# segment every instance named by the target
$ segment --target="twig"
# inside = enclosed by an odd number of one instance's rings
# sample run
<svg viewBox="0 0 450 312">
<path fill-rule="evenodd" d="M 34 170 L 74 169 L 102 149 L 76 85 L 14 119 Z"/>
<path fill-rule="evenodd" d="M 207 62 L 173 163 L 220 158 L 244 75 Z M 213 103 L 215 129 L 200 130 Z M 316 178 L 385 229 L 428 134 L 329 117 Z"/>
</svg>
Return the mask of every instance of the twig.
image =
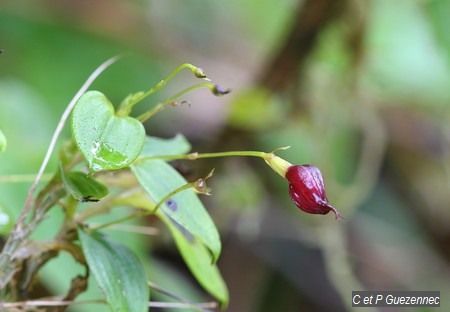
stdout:
<svg viewBox="0 0 450 312">
<path fill-rule="evenodd" d="M 181 303 L 163 302 L 159 302 L 153 301 L 155 302 L 149 302 L 149 307 L 170 308 L 187 308 L 194 307 L 201 308 L 212 309 L 217 307 L 217 303 L 215 302 L 191 303 Z"/>
<path fill-rule="evenodd" d="M 214 302 L 215 306 L 207 307 L 201 307 L 194 303 L 189 300 L 188 300 L 169 291 L 150 281 L 148 281 L 148 286 L 152 289 L 160 293 L 179 301 L 181 303 L 190 305 L 193 308 L 200 311 L 208 311 L 207 308 L 214 308 L 218 305 Z"/>
<path fill-rule="evenodd" d="M 30 307 L 46 307 L 44 306 L 50 307 L 65 306 L 85 304 L 106 304 L 105 300 L 97 300 L 75 301 L 64 301 L 42 300 L 34 300 L 30 301 L 15 302 L 3 303 L 0 302 L 0 308 L 7 308 Z M 148 304 L 149 307 L 170 308 L 187 308 L 191 307 L 204 308 L 217 308 L 217 302 L 188 303 L 164 302 L 150 301 Z"/>
<path fill-rule="evenodd" d="M 75 301 L 64 301 L 44 300 L 35 300 L 31 301 L 13 302 L 5 303 L 1 303 L 0 301 L 0 308 L 8 308 L 27 307 L 50 306 L 66 306 L 80 304 L 103 304 L 107 303 L 103 300 L 97 300 Z"/>
<path fill-rule="evenodd" d="M 35 180 L 36 174 L 11 174 L 13 175 L 8 175 L 0 176 L 0 183 L 18 183 L 31 182 Z M 41 180 L 45 181 L 49 181 L 51 178 L 53 174 L 49 173 L 47 174 L 43 174 L 41 178 Z"/>
<path fill-rule="evenodd" d="M 153 227 L 146 226 L 142 226 L 127 224 L 112 224 L 104 228 L 104 229 L 118 231 L 133 233 L 148 235 L 155 235 L 159 234 L 159 230 L 157 228 Z M 89 225 L 94 227 L 97 225 L 95 224 L 91 224 Z"/>
</svg>

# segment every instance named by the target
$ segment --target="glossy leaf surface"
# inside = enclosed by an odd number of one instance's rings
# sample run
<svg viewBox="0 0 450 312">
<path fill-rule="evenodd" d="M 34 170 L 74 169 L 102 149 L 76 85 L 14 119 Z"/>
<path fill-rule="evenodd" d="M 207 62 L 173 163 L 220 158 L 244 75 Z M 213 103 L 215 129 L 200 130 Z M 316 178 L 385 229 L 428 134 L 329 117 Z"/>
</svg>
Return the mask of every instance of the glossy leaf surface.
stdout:
<svg viewBox="0 0 450 312">
<path fill-rule="evenodd" d="M 74 107 L 72 118 L 72 130 L 75 141 L 78 147 L 88 162 L 91 173 L 104 170 L 114 170 L 123 168 L 128 166 L 137 158 L 141 151 L 144 142 L 145 132 L 143 125 L 136 119 L 126 116 L 116 116 L 114 108 L 105 95 L 97 91 L 89 91 L 82 96 Z"/>
<path fill-rule="evenodd" d="M 146 274 L 141 264 L 132 252 L 125 247 L 116 243 L 112 242 L 99 233 L 88 234 L 82 230 L 78 230 L 79 237 L 85 257 L 91 271 L 104 295 L 107 302 L 113 312 L 141 312 L 148 311 L 149 291 L 147 284 Z"/>
<path fill-rule="evenodd" d="M 169 216 L 169 217 L 184 227 L 190 233 L 201 241 L 211 252 L 213 257 L 213 261 L 216 261 L 221 251 L 221 244 L 218 232 L 213 222 L 193 189 L 187 189 L 176 194 L 159 207 Z M 176 170 L 164 161 L 159 159 L 140 160 L 131 166 L 132 170 L 139 182 L 156 204 L 163 199 L 171 192 L 188 183 Z"/>
</svg>

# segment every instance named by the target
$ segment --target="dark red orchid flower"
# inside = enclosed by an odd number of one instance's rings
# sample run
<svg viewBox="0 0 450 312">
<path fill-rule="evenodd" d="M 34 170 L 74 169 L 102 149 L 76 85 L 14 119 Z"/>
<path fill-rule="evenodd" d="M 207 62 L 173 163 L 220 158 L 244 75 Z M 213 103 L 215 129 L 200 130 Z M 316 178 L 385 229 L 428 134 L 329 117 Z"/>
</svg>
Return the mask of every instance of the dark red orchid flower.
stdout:
<svg viewBox="0 0 450 312">
<path fill-rule="evenodd" d="M 318 168 L 312 165 L 307 164 L 303 165 L 293 165 L 285 160 L 277 156 L 273 153 L 264 153 L 263 157 L 266 163 L 277 173 L 288 180 L 289 184 L 289 194 L 294 202 L 302 211 L 313 214 L 327 214 L 332 210 L 337 219 L 342 218 L 338 211 L 328 203 L 328 200 L 326 196 L 322 174 Z M 283 147 L 276 150 L 284 150 L 290 147 Z"/>
<path fill-rule="evenodd" d="M 312 165 L 307 164 L 305 165 L 292 165 L 287 170 L 285 176 L 289 183 L 289 193 L 293 201 L 302 211 L 313 214 L 327 214 L 332 210 L 338 220 L 342 217 L 336 209 L 329 204 L 326 196 L 323 179 L 321 172 L 318 168 Z"/>
</svg>

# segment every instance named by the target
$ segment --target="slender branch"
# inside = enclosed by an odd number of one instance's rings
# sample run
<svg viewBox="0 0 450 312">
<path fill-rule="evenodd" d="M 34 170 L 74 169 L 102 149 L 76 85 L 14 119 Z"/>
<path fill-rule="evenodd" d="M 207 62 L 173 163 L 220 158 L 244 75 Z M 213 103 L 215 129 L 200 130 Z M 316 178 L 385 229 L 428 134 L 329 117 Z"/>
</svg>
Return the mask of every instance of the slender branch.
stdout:
<svg viewBox="0 0 450 312">
<path fill-rule="evenodd" d="M 8 175 L 0 176 L 0 183 L 18 183 L 33 182 L 36 177 L 36 174 L 15 174 L 11 175 Z M 43 174 L 41 178 L 41 181 L 49 181 L 51 178 L 53 174 L 49 173 L 47 174 Z"/>
<path fill-rule="evenodd" d="M 108 228 L 112 226 L 117 225 L 123 222 L 133 219 L 145 216 L 153 212 L 141 211 L 137 211 L 137 212 L 119 219 L 109 222 L 93 227 L 92 227 L 88 230 L 91 232 L 97 231 L 101 229 Z"/>
<path fill-rule="evenodd" d="M 150 281 L 147 282 L 147 283 L 150 288 L 157 291 L 158 292 L 165 295 L 177 300 L 181 302 L 188 302 L 188 300 L 169 291 L 154 283 Z"/>
<path fill-rule="evenodd" d="M 197 78 L 201 78 L 207 81 L 211 81 L 210 80 L 206 78 L 206 76 L 201 68 L 199 68 L 191 64 L 186 63 L 181 65 L 177 68 L 164 79 L 160 81 L 160 82 L 143 94 L 126 105 L 126 107 L 122 108 L 125 110 L 129 110 L 135 105 L 142 100 L 152 94 L 161 89 L 173 78 L 182 70 L 186 68 L 190 69 L 194 74 Z"/>
<path fill-rule="evenodd" d="M 215 302 L 192 303 L 186 303 L 166 302 L 158 302 L 152 301 L 154 302 L 149 302 L 149 307 L 170 308 L 191 308 L 193 307 L 207 309 L 213 309 L 217 307 L 217 303 Z"/>
<path fill-rule="evenodd" d="M 230 157 L 236 156 L 251 157 L 258 157 L 263 158 L 268 153 L 257 151 L 231 151 L 227 152 L 207 153 L 200 153 L 202 154 L 197 153 L 183 154 L 173 155 L 169 155 L 151 156 L 139 158 L 137 161 L 140 161 L 152 159 L 173 160 L 183 159 L 194 160 L 204 158 Z"/>
<path fill-rule="evenodd" d="M 158 228 L 146 226 L 141 226 L 129 224 L 110 224 L 106 229 L 108 230 L 125 232 L 141 234 L 146 235 L 155 235 L 159 234 L 159 232 Z M 94 228 L 95 228 L 96 224 L 93 224 Z"/>
<path fill-rule="evenodd" d="M 170 297 L 182 303 L 190 305 L 190 307 L 199 311 L 208 311 L 190 301 L 169 291 L 150 281 L 148 281 L 148 286 L 152 289 L 160 293 Z M 210 307 L 210 308 L 214 308 L 215 306 L 214 307 Z"/>
<path fill-rule="evenodd" d="M 59 251 L 63 250 L 71 254 L 77 262 L 84 264 L 86 261 L 79 245 L 76 245 L 72 242 L 61 239 L 57 239 L 53 240 L 37 242 L 33 246 L 39 250 L 52 251 Z"/>
<path fill-rule="evenodd" d="M 169 105 L 171 105 L 177 99 L 183 95 L 193 90 L 201 88 L 207 88 L 211 90 L 212 92 L 214 89 L 214 85 L 210 83 L 201 83 L 189 87 L 179 92 L 173 96 L 167 99 L 163 102 L 158 104 L 153 108 L 137 117 L 138 120 L 143 123 L 144 122 L 155 115 L 157 113 L 161 111 Z"/>
<path fill-rule="evenodd" d="M 81 304 L 106 304 L 106 301 L 102 300 L 97 300 L 75 301 L 70 301 L 38 300 L 31 300 L 33 301 L 11 302 L 3 302 L 5 303 L 0 302 L 0 308 L 13 308 L 26 307 L 53 306 L 65 306 Z"/>
<path fill-rule="evenodd" d="M 106 304 L 106 301 L 102 300 L 71 301 L 64 301 L 42 300 L 30 300 L 32 301 L 12 302 L 8 302 L 4 303 L 0 302 L 0 308 L 9 308 L 32 307 L 50 307 L 65 306 L 85 304 Z M 217 308 L 217 302 L 187 303 L 165 302 L 150 301 L 148 304 L 149 307 L 172 308 L 187 308 L 191 307 L 204 308 Z"/>
</svg>

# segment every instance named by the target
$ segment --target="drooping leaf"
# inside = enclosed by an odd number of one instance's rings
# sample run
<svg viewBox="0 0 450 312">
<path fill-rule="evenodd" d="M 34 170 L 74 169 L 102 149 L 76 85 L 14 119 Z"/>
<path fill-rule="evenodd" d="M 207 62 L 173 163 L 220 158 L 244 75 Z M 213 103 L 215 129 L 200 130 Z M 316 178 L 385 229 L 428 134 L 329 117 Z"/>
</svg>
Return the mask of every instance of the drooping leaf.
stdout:
<svg viewBox="0 0 450 312">
<path fill-rule="evenodd" d="M 146 138 L 139 158 L 144 157 L 155 156 L 176 155 L 186 153 L 190 151 L 191 147 L 190 143 L 187 140 L 182 134 L 178 134 L 174 137 L 169 139 L 165 139 L 154 137 L 147 136 Z"/>
<path fill-rule="evenodd" d="M 161 205 L 159 209 L 163 210 L 169 217 L 181 225 L 208 248 L 212 254 L 213 261 L 216 262 L 221 250 L 221 244 L 219 235 L 215 225 L 195 192 L 191 189 L 187 189 L 174 195 L 165 203 Z M 154 201 L 157 203 L 163 199 L 172 191 L 188 183 L 175 169 L 165 162 L 159 159 L 149 159 L 138 161 L 131 166 L 132 171 L 142 186 Z"/>
<path fill-rule="evenodd" d="M 78 147 L 88 162 L 91 173 L 103 170 L 114 170 L 123 168 L 128 166 L 139 156 L 144 142 L 145 132 L 143 125 L 137 120 L 128 116 L 116 116 L 114 108 L 105 95 L 97 91 L 89 91 L 80 97 L 73 111 L 72 120 L 72 128 L 73 136 Z"/>
<path fill-rule="evenodd" d="M 118 244 L 110 241 L 101 234 L 96 232 L 88 234 L 79 228 L 78 233 L 86 260 L 92 273 L 104 295 L 107 302 L 113 312 L 141 312 L 148 311 L 149 291 L 145 272 L 141 264 L 132 252 L 124 246 Z"/>
<path fill-rule="evenodd" d="M 7 140 L 2 131 L 0 129 L 0 153 L 4 152 L 5 148 L 6 150 Z"/>
<path fill-rule="evenodd" d="M 162 219 L 169 229 L 180 252 L 186 264 L 199 283 L 212 295 L 218 300 L 220 301 L 222 306 L 226 307 L 229 299 L 228 290 L 216 265 L 211 263 L 210 258 L 210 254 L 203 244 L 179 224 L 168 216 L 163 211 L 159 210 L 157 213 L 158 217 Z"/>
<path fill-rule="evenodd" d="M 80 172 L 73 172 L 65 173 L 61 169 L 61 176 L 65 187 L 68 193 L 74 197 L 77 200 L 81 202 L 95 202 L 100 200 L 107 196 L 109 192 L 107 187 L 103 184 L 88 176 L 84 173 Z"/>
</svg>

